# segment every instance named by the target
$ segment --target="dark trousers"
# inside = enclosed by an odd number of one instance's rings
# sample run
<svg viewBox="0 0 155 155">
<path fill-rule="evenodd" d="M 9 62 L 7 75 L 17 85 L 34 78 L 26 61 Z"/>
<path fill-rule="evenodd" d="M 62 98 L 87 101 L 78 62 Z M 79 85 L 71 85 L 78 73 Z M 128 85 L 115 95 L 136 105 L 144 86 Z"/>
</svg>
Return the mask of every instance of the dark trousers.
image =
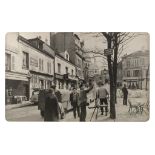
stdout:
<svg viewBox="0 0 155 155">
<path fill-rule="evenodd" d="M 85 120 L 86 118 L 86 105 L 85 107 L 84 105 L 80 107 L 80 121 L 82 121 L 83 122 L 87 120 Z"/>
<path fill-rule="evenodd" d="M 123 105 L 127 105 L 127 96 L 124 96 L 123 99 Z"/>
<path fill-rule="evenodd" d="M 42 110 L 40 110 L 40 114 L 43 119 L 44 117 L 44 111 Z"/>
<path fill-rule="evenodd" d="M 107 116 L 108 108 L 108 104 L 107 99 L 108 98 L 101 98 L 100 101 L 100 105 L 103 105 L 103 101 L 105 104 L 106 106 L 107 105 L 106 107 L 105 105 L 105 112 Z M 101 107 L 101 111 L 102 115 L 104 111 L 103 108 L 104 107 Z"/>
<path fill-rule="evenodd" d="M 79 108 L 77 105 L 78 104 L 74 105 L 73 106 L 73 114 L 75 119 L 76 117 L 76 111 L 78 115 L 78 117 L 80 117 L 80 113 Z"/>
</svg>

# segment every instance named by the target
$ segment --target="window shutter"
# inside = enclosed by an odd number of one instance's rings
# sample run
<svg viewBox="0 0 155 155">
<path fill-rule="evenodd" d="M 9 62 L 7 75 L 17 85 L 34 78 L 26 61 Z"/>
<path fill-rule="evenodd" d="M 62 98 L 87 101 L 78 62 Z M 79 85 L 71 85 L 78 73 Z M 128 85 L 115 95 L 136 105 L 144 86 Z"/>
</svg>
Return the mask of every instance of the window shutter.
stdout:
<svg viewBox="0 0 155 155">
<path fill-rule="evenodd" d="M 15 70 L 15 56 L 12 56 L 12 65 L 11 63 L 12 67 L 12 70 Z"/>
</svg>

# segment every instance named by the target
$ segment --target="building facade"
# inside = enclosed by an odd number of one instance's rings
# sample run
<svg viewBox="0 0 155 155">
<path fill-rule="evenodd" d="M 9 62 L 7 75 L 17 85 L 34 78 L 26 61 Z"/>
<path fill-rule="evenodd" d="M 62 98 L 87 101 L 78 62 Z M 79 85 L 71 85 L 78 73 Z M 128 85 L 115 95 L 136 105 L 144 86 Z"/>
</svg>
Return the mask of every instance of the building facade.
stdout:
<svg viewBox="0 0 155 155">
<path fill-rule="evenodd" d="M 72 88 L 70 87 L 75 87 L 77 84 L 76 70 L 76 66 L 69 61 L 70 57 L 69 58 L 69 53 L 67 52 L 65 52 L 65 57 L 61 56 L 63 55 L 57 54 L 55 56 L 55 82 L 57 89 L 61 89 L 68 90 Z"/>
<path fill-rule="evenodd" d="M 127 84 L 127 87 L 133 89 L 148 89 L 149 87 L 149 51 L 138 51 L 131 54 L 127 55 L 122 58 L 122 66 L 123 80 L 123 84 Z"/>
<path fill-rule="evenodd" d="M 83 69 L 88 69 L 86 68 L 85 67 L 85 59 L 83 55 L 84 45 L 84 43 L 80 41 L 80 38 L 75 34 L 71 32 L 62 32 L 60 33 L 51 33 L 51 47 L 53 47 L 58 54 L 63 55 L 67 51 L 70 57 L 70 62 L 76 66 L 76 75 L 79 80 L 79 83 L 83 81 L 84 81 L 85 73 L 88 73 Z"/>
<path fill-rule="evenodd" d="M 19 49 L 19 45 L 20 47 L 18 40 L 18 33 L 7 33 L 6 36 L 5 55 L 5 86 L 6 104 L 14 103 L 13 102 L 13 97 L 18 96 L 27 96 L 25 97 L 29 98 L 29 79 L 28 70 L 25 70 L 23 67 L 23 60 L 21 59 L 23 56 L 20 50 Z"/>
<path fill-rule="evenodd" d="M 54 51 L 47 45 L 38 38 L 36 38 L 32 40 L 28 40 L 23 37 L 17 33 L 8 33 L 6 37 L 6 90 L 6 98 L 8 98 L 8 103 L 9 101 L 9 96 L 26 96 L 28 100 L 29 100 L 32 94 L 33 90 L 38 89 L 48 89 L 51 85 L 53 81 L 54 73 Z"/>
</svg>

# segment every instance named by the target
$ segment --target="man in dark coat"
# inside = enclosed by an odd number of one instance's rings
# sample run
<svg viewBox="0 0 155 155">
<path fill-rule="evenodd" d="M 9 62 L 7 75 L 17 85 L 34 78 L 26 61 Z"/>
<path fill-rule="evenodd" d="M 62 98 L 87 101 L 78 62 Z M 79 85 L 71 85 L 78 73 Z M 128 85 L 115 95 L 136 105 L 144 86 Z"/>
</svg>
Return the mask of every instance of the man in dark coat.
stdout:
<svg viewBox="0 0 155 155">
<path fill-rule="evenodd" d="M 77 93 L 76 88 L 73 88 L 73 91 L 70 95 L 70 101 L 73 108 L 73 114 L 75 119 L 76 117 L 76 110 L 79 118 L 80 116 L 80 115 L 78 103 L 79 94 Z"/>
<path fill-rule="evenodd" d="M 44 121 L 58 121 L 59 119 L 59 108 L 58 101 L 53 88 L 50 88 L 45 100 L 45 110 L 44 117 Z"/>
<path fill-rule="evenodd" d="M 81 84 L 80 87 L 80 93 L 79 97 L 80 105 L 79 104 L 80 108 L 80 121 L 84 122 L 86 118 L 86 113 L 87 99 L 87 93 L 89 93 L 89 91 L 93 89 L 93 85 L 92 85 L 87 89 L 86 90 L 84 84 Z"/>
<path fill-rule="evenodd" d="M 128 91 L 125 84 L 124 85 L 123 89 L 122 87 L 123 97 L 123 105 L 127 105 L 127 103 Z"/>
</svg>

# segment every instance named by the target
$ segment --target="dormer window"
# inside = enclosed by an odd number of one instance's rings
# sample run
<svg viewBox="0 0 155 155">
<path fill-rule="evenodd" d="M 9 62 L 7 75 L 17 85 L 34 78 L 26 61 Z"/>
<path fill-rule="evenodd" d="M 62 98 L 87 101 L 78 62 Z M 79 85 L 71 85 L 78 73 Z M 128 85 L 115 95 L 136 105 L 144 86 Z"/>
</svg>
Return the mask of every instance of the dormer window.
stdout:
<svg viewBox="0 0 155 155">
<path fill-rule="evenodd" d="M 69 61 L 69 54 L 66 50 L 65 53 L 65 59 Z"/>
</svg>

